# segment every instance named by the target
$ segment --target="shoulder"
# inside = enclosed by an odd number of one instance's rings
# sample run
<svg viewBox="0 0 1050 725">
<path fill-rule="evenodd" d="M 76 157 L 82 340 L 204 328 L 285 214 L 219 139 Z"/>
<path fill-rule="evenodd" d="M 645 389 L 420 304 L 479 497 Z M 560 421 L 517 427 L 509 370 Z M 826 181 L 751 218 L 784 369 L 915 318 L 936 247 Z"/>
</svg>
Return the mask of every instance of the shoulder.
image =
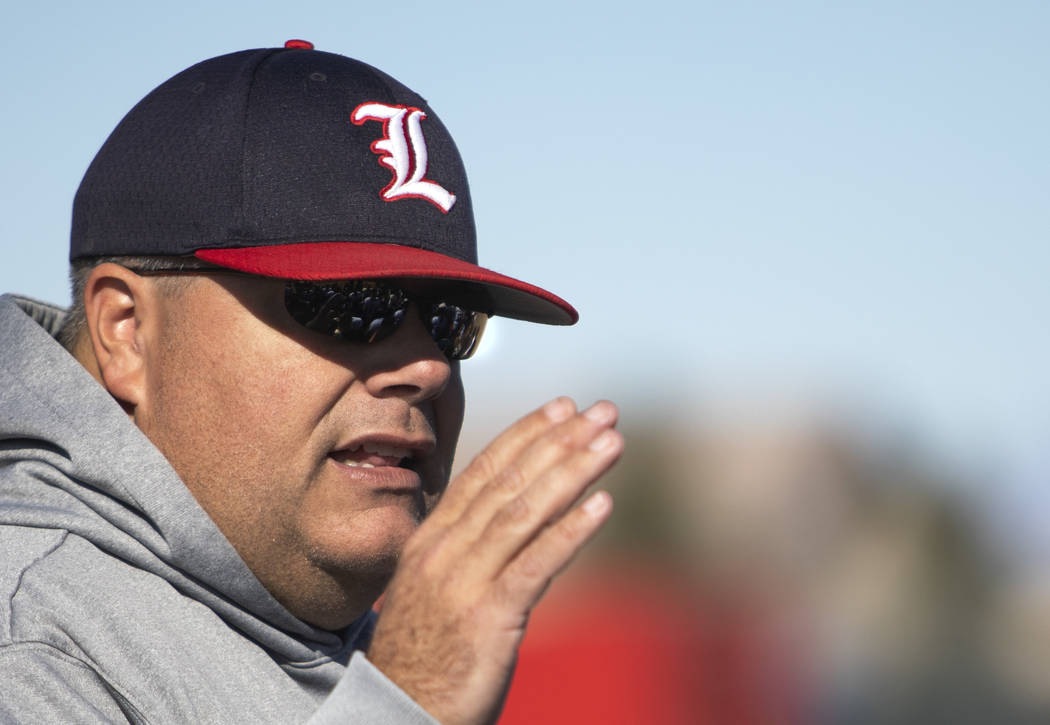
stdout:
<svg viewBox="0 0 1050 725">
<path fill-rule="evenodd" d="M 11 618 L 13 606 L 27 572 L 46 560 L 66 540 L 67 532 L 59 530 L 34 528 L 21 526 L 0 525 L 0 550 L 5 554 L 0 559 L 0 644 L 12 642 L 12 622 Z"/>
<path fill-rule="evenodd" d="M 236 721 L 247 712 L 273 713 L 259 722 L 287 720 L 291 713 L 301 712 L 312 703 L 263 649 L 242 635 L 203 602 L 185 595 L 144 561 L 134 565 L 115 552 L 104 551 L 75 533 L 35 531 L 27 527 L 0 526 L 0 551 L 6 543 L 17 542 L 21 564 L 2 575 L 6 596 L 2 604 L 5 631 L 0 642 L 0 682 L 14 669 L 39 682 L 50 692 L 42 696 L 106 701 L 125 713 L 132 709 L 157 722 Z M 0 706 L 0 722 L 6 721 Z"/>
<path fill-rule="evenodd" d="M 79 535 L 65 531 L 0 525 L 0 548 L 10 544 L 9 551 L 18 551 L 14 565 L 0 576 L 7 605 L 7 634 L 11 642 L 42 642 L 79 657 L 85 643 L 109 642 L 108 648 L 125 650 L 143 646 L 148 640 L 154 647 L 166 633 L 181 642 L 186 634 L 184 629 L 204 608 L 195 605 L 155 571 L 150 571 L 149 556 L 136 565 L 121 557 L 121 551 L 105 551 Z M 131 555 L 138 544 L 127 537 L 124 554 Z M 155 569 L 163 568 L 163 563 L 157 559 Z M 92 647 L 92 655 L 98 657 L 98 647 Z"/>
<path fill-rule="evenodd" d="M 101 717 L 112 721 L 123 720 L 138 721 L 135 707 L 106 678 L 77 647 L 37 626 L 44 604 L 24 595 L 36 585 L 42 573 L 60 589 L 64 586 L 62 578 L 47 575 L 64 557 L 63 547 L 71 540 L 68 531 L 8 525 L 0 525 L 0 550 L 5 553 L 0 559 L 0 677 L 9 693 L 18 693 L 17 697 L 0 698 L 0 722 L 22 722 L 61 719 L 67 721 L 90 721 Z"/>
</svg>

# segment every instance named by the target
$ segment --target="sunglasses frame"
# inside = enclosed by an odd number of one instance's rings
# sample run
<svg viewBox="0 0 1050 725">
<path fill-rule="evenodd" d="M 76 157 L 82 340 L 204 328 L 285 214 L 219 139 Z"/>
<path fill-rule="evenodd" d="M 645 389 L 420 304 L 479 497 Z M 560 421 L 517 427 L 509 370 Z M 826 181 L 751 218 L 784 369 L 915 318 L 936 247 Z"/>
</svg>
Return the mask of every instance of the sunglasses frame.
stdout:
<svg viewBox="0 0 1050 725">
<path fill-rule="evenodd" d="M 392 335 L 402 324 L 409 305 L 414 304 L 429 335 L 447 359 L 455 361 L 469 359 L 476 351 L 489 317 L 488 313 L 467 308 L 441 299 L 440 295 L 419 293 L 411 290 L 412 281 L 401 285 L 401 280 L 368 278 L 359 280 L 326 280 L 320 281 L 284 279 L 284 307 L 293 320 L 307 329 L 348 343 L 367 344 L 381 341 Z M 258 278 L 258 275 L 222 267 L 204 266 L 194 259 L 184 265 L 180 263 L 151 269 L 124 267 L 141 276 L 224 274 Z M 337 309 L 339 296 L 347 300 L 346 291 L 353 293 L 376 291 L 387 295 L 387 305 L 368 296 L 360 300 L 367 310 Z M 351 311 L 366 312 L 368 319 L 363 315 L 351 315 L 351 325 L 343 325 L 343 320 Z M 306 300 L 306 295 L 324 293 L 325 300 Z M 457 325 L 459 330 L 453 335 L 449 334 Z M 354 318 L 361 320 L 354 325 Z"/>
</svg>

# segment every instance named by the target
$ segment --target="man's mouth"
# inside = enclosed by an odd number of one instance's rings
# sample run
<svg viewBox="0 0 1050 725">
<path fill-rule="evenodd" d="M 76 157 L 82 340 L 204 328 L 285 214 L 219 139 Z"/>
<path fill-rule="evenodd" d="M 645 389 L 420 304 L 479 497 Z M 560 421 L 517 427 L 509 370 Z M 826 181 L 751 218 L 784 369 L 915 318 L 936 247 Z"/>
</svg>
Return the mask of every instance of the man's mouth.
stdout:
<svg viewBox="0 0 1050 725">
<path fill-rule="evenodd" d="M 328 455 L 336 462 L 346 466 L 362 468 L 393 467 L 407 467 L 411 462 L 412 451 L 408 448 L 377 442 L 367 442 L 344 449 L 333 451 Z"/>
</svg>

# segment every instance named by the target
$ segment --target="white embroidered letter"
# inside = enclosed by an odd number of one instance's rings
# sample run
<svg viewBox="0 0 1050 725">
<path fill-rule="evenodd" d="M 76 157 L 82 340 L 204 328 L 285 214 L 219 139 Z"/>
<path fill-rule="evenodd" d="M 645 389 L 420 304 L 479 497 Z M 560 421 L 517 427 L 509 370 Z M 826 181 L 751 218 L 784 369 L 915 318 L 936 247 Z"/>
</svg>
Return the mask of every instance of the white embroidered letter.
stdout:
<svg viewBox="0 0 1050 725">
<path fill-rule="evenodd" d="M 380 155 L 379 163 L 389 168 L 393 174 L 392 180 L 380 193 L 382 198 L 389 201 L 405 198 L 421 198 L 432 202 L 446 214 L 455 203 L 456 197 L 443 187 L 425 178 L 428 159 L 426 145 L 420 122 L 427 116 L 421 109 L 408 106 L 393 106 L 377 103 L 363 103 L 354 110 L 351 120 L 356 126 L 370 120 L 383 122 L 384 137 L 371 144 L 372 151 Z"/>
</svg>

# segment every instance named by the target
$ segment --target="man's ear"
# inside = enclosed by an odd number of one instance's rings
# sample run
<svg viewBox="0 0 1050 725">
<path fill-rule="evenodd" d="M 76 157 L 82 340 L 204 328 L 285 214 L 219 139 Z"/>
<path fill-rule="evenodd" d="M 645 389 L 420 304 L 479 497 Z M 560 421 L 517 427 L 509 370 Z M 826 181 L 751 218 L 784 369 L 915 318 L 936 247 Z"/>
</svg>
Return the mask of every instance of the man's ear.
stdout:
<svg viewBox="0 0 1050 725">
<path fill-rule="evenodd" d="M 105 388 L 130 412 L 143 401 L 145 393 L 147 359 L 145 345 L 148 335 L 144 332 L 150 324 L 155 324 L 157 312 L 155 291 L 146 279 L 117 264 L 103 263 L 94 268 L 85 284 L 84 299 L 87 326 L 100 380 Z"/>
</svg>

